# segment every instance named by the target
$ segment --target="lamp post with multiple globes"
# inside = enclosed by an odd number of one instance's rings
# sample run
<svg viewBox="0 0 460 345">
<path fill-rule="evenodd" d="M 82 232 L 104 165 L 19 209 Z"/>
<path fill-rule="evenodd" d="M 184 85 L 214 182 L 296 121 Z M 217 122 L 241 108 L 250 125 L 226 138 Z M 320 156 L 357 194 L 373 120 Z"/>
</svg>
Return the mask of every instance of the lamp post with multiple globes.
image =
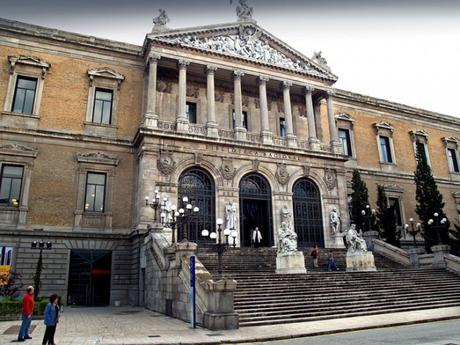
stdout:
<svg viewBox="0 0 460 345">
<path fill-rule="evenodd" d="M 371 209 L 370 206 L 371 205 L 366 205 L 365 209 L 362 210 L 361 213 L 364 219 L 363 220 L 363 225 L 362 223 L 363 231 L 364 231 L 365 226 L 365 222 L 367 219 L 368 227 L 366 231 L 370 231 L 371 229 L 371 225 L 372 217 L 375 213 L 376 212 L 375 209 Z"/>
<path fill-rule="evenodd" d="M 441 233 L 445 228 L 447 221 L 445 217 L 440 220 L 439 219 L 439 214 L 440 213 L 436 212 L 433 214 L 434 218 L 429 219 L 427 223 L 430 228 L 435 231 L 436 231 L 437 237 L 437 243 L 438 245 L 442 244 Z"/>
<path fill-rule="evenodd" d="M 414 249 L 417 245 L 416 240 L 416 235 L 421 232 L 422 228 L 421 223 L 417 222 L 416 224 L 413 218 L 410 218 L 409 220 L 410 226 L 409 224 L 405 224 L 405 229 L 412 237 L 413 235 Z"/>
<path fill-rule="evenodd" d="M 236 245 L 235 241 L 236 237 L 236 231 L 233 229 L 234 233 L 229 229 L 222 230 L 223 219 L 219 218 L 216 223 L 217 223 L 217 233 L 213 231 L 214 232 L 210 232 L 206 229 L 203 229 L 201 233 L 202 237 L 208 237 L 212 240 L 217 240 L 213 247 L 216 252 L 217 252 L 218 256 L 218 278 L 222 278 L 223 269 L 222 258 L 224 252 L 228 249 L 229 245 L 228 239 L 231 235 L 233 239 L 233 244 L 234 248 Z M 225 237 L 225 241 L 224 243 L 222 236 L 222 232 Z"/>
<path fill-rule="evenodd" d="M 193 205 L 187 196 L 183 196 L 180 201 L 180 205 L 179 209 L 176 205 L 168 203 L 168 198 L 166 197 L 161 198 L 158 190 L 155 191 L 155 196 L 151 199 L 146 195 L 145 200 L 146 206 L 149 206 L 154 209 L 154 222 L 158 220 L 157 213 L 160 212 L 160 222 L 163 227 L 167 229 L 171 229 L 172 235 L 172 244 L 183 239 L 188 237 L 187 231 L 184 228 L 189 225 L 194 216 L 199 212 L 199 208 Z M 176 229 L 178 231 L 176 237 Z"/>
</svg>

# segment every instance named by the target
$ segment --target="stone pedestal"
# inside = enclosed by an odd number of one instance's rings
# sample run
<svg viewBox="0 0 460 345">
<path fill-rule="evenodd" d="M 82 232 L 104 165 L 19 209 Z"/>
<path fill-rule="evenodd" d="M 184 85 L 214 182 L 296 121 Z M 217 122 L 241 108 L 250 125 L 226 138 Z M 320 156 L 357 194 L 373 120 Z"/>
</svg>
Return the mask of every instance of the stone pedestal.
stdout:
<svg viewBox="0 0 460 345">
<path fill-rule="evenodd" d="M 179 132 L 188 132 L 189 128 L 189 120 L 180 118 L 176 120 L 176 130 Z"/>
<path fill-rule="evenodd" d="M 311 150 L 315 151 L 319 151 L 321 148 L 321 144 L 319 140 L 315 138 L 309 138 L 309 145 Z"/>
<path fill-rule="evenodd" d="M 286 137 L 287 142 L 287 146 L 293 148 L 297 148 L 297 139 L 295 135 L 289 135 L 289 133 Z"/>
<path fill-rule="evenodd" d="M 376 271 L 373 254 L 369 251 L 364 252 L 360 252 L 352 253 L 347 252 L 346 259 L 347 271 Z"/>
<path fill-rule="evenodd" d="M 261 140 L 262 144 L 270 145 L 273 144 L 272 133 L 271 131 L 262 131 L 261 136 Z"/>
<path fill-rule="evenodd" d="M 425 251 L 424 248 L 410 248 L 406 251 L 409 255 L 409 259 L 411 267 L 412 268 L 417 269 L 420 267 L 419 256 L 419 255 L 424 254 Z"/>
<path fill-rule="evenodd" d="M 144 126 L 147 128 L 154 129 L 158 128 L 158 115 L 156 114 L 147 113 L 144 117 Z"/>
<path fill-rule="evenodd" d="M 304 256 L 302 252 L 296 251 L 297 252 L 283 253 L 278 253 L 276 260 L 276 274 L 306 274 L 305 261 Z"/>
<path fill-rule="evenodd" d="M 238 140 L 244 141 L 247 140 L 247 130 L 243 127 L 236 127 L 234 130 L 235 135 L 235 139 Z"/>
<path fill-rule="evenodd" d="M 373 241 L 374 239 L 378 239 L 379 235 L 380 234 L 376 231 L 366 231 L 365 233 L 364 231 L 362 236 L 365 241 L 366 241 L 367 249 L 371 251 L 373 250 Z"/>
<path fill-rule="evenodd" d="M 207 310 L 204 314 L 203 319 L 204 328 L 205 327 L 211 330 L 219 330 L 238 329 L 238 315 L 234 310 L 234 292 L 237 286 L 237 281 L 229 279 L 224 279 L 216 282 L 210 281 L 207 282 L 206 289 L 208 292 Z"/>
<path fill-rule="evenodd" d="M 345 248 L 344 240 L 343 236 L 345 235 L 342 233 L 337 232 L 336 234 L 332 234 L 331 237 L 331 248 Z"/>
<path fill-rule="evenodd" d="M 209 123 L 208 121 L 207 126 L 207 135 L 208 137 L 217 138 L 219 137 L 218 132 L 217 123 Z"/>
<path fill-rule="evenodd" d="M 450 246 L 448 245 L 436 245 L 431 247 L 434 256 L 433 259 L 433 268 L 445 268 L 446 264 L 444 256 L 450 253 Z"/>
</svg>

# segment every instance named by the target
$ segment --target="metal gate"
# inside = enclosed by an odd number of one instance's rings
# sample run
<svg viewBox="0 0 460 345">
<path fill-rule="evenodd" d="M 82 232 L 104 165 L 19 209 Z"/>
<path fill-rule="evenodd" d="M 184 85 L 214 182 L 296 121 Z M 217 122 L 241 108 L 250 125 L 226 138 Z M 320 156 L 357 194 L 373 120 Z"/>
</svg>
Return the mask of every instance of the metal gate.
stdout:
<svg viewBox="0 0 460 345">
<path fill-rule="evenodd" d="M 178 221 L 178 241 L 182 240 L 179 235 L 185 233 L 188 240 L 193 242 L 202 243 L 210 242 L 212 240 L 201 237 L 201 231 L 206 228 L 210 232 L 215 230 L 215 192 L 214 181 L 207 171 L 199 168 L 191 168 L 180 175 L 178 186 L 178 208 L 186 206 L 181 204 L 184 196 L 188 197 L 189 201 L 194 207 L 196 206 L 200 209 L 197 214 L 191 215 L 187 222 Z"/>
<path fill-rule="evenodd" d="M 293 185 L 294 221 L 295 229 L 298 237 L 298 245 L 302 247 L 310 247 L 316 244 L 321 247 L 324 247 L 324 243 L 323 224 L 321 206 L 321 198 L 319 189 L 315 183 L 308 179 L 300 179 Z"/>
</svg>

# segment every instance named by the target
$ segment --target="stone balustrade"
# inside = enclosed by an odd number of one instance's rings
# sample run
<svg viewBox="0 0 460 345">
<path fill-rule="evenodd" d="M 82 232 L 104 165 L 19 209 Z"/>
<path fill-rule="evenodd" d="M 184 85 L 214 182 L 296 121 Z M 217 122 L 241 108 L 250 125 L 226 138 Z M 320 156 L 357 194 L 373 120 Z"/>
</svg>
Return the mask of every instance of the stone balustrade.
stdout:
<svg viewBox="0 0 460 345">
<path fill-rule="evenodd" d="M 393 261 L 409 267 L 411 264 L 409 254 L 405 251 L 381 240 L 373 239 L 374 252 L 383 256 Z"/>
<path fill-rule="evenodd" d="M 446 269 L 457 274 L 458 275 L 460 275 L 460 257 L 452 255 L 453 254 L 446 254 L 444 258 L 445 258 L 446 265 Z"/>
</svg>

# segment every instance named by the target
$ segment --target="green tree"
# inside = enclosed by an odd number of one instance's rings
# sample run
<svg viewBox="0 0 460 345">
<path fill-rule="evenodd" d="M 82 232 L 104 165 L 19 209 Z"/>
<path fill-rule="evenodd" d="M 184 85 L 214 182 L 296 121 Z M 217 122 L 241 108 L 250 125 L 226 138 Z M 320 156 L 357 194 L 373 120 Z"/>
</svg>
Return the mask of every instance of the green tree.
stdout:
<svg viewBox="0 0 460 345">
<path fill-rule="evenodd" d="M 367 228 L 367 222 L 366 218 L 361 214 L 362 210 L 366 210 L 366 208 L 369 204 L 368 190 L 365 182 L 361 178 L 360 171 L 356 169 L 353 171 L 352 184 L 352 189 L 353 191 L 351 197 L 351 217 L 352 223 L 356 224 L 357 228 L 362 228 L 364 223 L 366 223 L 363 230 Z"/>
<path fill-rule="evenodd" d="M 453 255 L 460 256 L 460 226 L 456 224 L 454 224 L 454 228 L 449 231 L 449 243 L 451 247 L 451 252 Z"/>
<path fill-rule="evenodd" d="M 439 190 L 432 174 L 431 168 L 428 164 L 423 145 L 417 145 L 417 155 L 416 153 L 417 165 L 414 176 L 416 187 L 416 213 L 417 213 L 425 231 L 424 230 L 425 245 L 428 251 L 433 244 L 434 246 L 437 242 L 437 235 L 432 227 L 428 226 L 428 222 L 430 219 L 434 219 L 434 214 L 438 212 L 438 221 L 446 217 L 446 216 L 443 210 L 444 206 L 443 197 Z M 448 240 L 447 230 L 449 227 L 449 222 L 447 221 L 445 225 L 446 231 L 440 235 L 445 244 Z"/>
<path fill-rule="evenodd" d="M 395 218 L 395 211 L 394 207 L 389 207 L 387 197 L 383 186 L 377 184 L 377 208 L 376 213 L 377 223 L 377 227 L 381 237 L 387 242 L 391 244 L 400 247 L 400 232 L 397 228 Z"/>
</svg>

